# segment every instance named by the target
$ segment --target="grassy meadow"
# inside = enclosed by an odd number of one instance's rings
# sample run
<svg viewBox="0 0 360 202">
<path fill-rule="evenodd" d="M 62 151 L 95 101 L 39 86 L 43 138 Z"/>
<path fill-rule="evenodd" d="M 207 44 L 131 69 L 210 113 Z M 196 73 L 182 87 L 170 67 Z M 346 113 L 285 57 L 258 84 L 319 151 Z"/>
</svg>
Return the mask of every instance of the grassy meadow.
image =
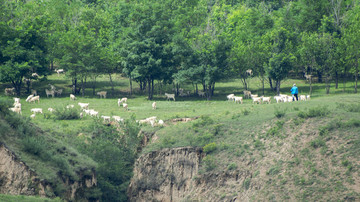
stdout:
<svg viewBox="0 0 360 202">
<path fill-rule="evenodd" d="M 243 87 L 240 80 L 232 80 L 216 84 L 214 97 L 209 101 L 194 95 L 187 97 L 176 97 L 176 102 L 165 100 L 164 92 L 170 93 L 173 86 L 169 85 L 163 87 L 161 95 L 156 87 L 154 99 L 157 103 L 157 110 L 151 108 L 152 101 L 146 100 L 146 93 L 140 91 L 138 86 L 134 83 L 134 94 L 130 98 L 128 80 L 114 74 L 114 95 L 107 76 L 98 77 L 96 85 L 96 91 L 106 90 L 110 94 L 106 100 L 93 95 L 92 82 L 88 82 L 85 97 L 78 95 L 76 101 L 70 101 L 71 84 L 65 76 L 51 75 L 45 81 L 34 82 L 33 86 L 40 94 L 40 103 L 25 103 L 26 95 L 21 97 L 23 117 L 31 117 L 30 108 L 43 108 L 44 114 L 39 114 L 31 121 L 49 133 L 60 137 L 66 142 L 70 143 L 93 124 L 93 118 L 86 115 L 83 119 L 67 120 L 55 120 L 48 110 L 49 106 L 58 110 L 72 103 L 80 113 L 78 102 L 90 103 L 89 108 L 98 111 L 100 115 L 116 115 L 126 119 L 133 117 L 138 120 L 153 116 L 165 121 L 165 126 L 161 127 L 142 126 L 142 131 L 152 135 L 150 142 L 141 152 L 147 152 L 165 148 L 188 146 L 203 147 L 206 156 L 203 161 L 198 177 L 214 172 L 245 170 L 252 173 L 252 177 L 245 180 L 240 190 L 235 186 L 212 193 L 230 199 L 236 192 L 252 190 L 252 185 L 261 185 L 262 189 L 253 196 L 253 200 L 297 200 L 356 200 L 360 200 L 360 136 L 360 94 L 353 94 L 353 82 L 346 82 L 345 91 L 341 81 L 337 90 L 332 83 L 329 96 L 325 94 L 325 83 L 314 83 L 311 100 L 277 104 L 273 98 L 270 104 L 252 104 L 252 100 L 246 98 L 243 104 L 236 104 L 226 100 L 226 95 L 232 93 L 242 96 Z M 299 95 L 308 93 L 309 87 L 305 80 L 289 80 L 282 82 L 281 94 L 289 94 L 293 82 L 299 87 Z M 65 90 L 61 97 L 46 98 L 44 88 L 49 88 L 48 83 Z M 250 82 L 250 90 L 255 94 L 262 94 L 260 80 L 254 77 Z M 128 97 L 129 111 L 117 106 L 117 98 Z M 173 118 L 198 118 L 186 123 L 174 123 Z M 265 96 L 275 96 L 266 82 L 265 89 Z M 195 91 L 192 85 L 183 85 L 184 90 Z M 255 191 L 248 194 L 255 194 Z"/>
</svg>

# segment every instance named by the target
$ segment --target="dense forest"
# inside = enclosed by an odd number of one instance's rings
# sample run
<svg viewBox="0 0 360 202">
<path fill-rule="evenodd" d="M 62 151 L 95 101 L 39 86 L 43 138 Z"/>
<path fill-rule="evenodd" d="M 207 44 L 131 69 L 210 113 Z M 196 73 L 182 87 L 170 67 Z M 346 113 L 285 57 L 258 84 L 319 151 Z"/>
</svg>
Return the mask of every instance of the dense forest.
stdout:
<svg viewBox="0 0 360 202">
<path fill-rule="evenodd" d="M 36 79 L 33 73 L 43 76 L 49 75 L 55 69 L 63 69 L 74 86 L 73 93 L 83 94 L 86 82 L 95 81 L 100 74 L 108 74 L 112 82 L 111 73 L 120 73 L 129 78 L 131 92 L 133 82 L 138 82 L 141 88 L 147 91 L 149 100 L 153 98 L 154 83 L 165 84 L 173 83 L 178 87 L 185 83 L 190 83 L 204 91 L 210 100 L 216 83 L 231 77 L 241 78 L 245 87 L 249 76 L 258 77 L 263 82 L 269 82 L 272 89 L 279 93 L 281 82 L 290 75 L 310 79 L 316 78 L 320 82 L 325 82 L 329 94 L 330 82 L 334 81 L 337 87 L 339 82 L 350 79 L 355 81 L 354 91 L 357 92 L 357 83 L 359 71 L 360 23 L 360 4 L 358 0 L 300 0 L 296 1 L 282 0 L 263 1 L 259 0 L 158 0 L 154 1 L 132 0 L 115 1 L 89 0 L 1 0 L 0 7 L 1 16 L 0 25 L 0 81 L 7 83 L 20 94 L 21 86 L 26 85 L 27 79 Z M 251 74 L 245 72 L 251 68 Z"/>
</svg>

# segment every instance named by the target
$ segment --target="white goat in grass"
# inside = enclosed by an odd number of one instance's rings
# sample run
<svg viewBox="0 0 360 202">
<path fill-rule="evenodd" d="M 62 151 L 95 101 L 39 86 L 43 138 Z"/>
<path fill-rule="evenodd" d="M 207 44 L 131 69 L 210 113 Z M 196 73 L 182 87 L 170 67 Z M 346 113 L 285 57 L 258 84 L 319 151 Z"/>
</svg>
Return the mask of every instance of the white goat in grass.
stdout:
<svg viewBox="0 0 360 202">
<path fill-rule="evenodd" d="M 99 91 L 101 92 L 97 92 L 97 95 L 101 96 L 100 97 L 100 98 L 104 98 L 105 100 L 107 93 L 107 91 Z"/>
<path fill-rule="evenodd" d="M 42 108 L 32 108 L 31 111 L 32 112 L 35 114 L 38 113 L 43 113 Z"/>
<path fill-rule="evenodd" d="M 306 100 L 310 100 L 310 95 L 307 95 L 306 98 Z"/>
<path fill-rule="evenodd" d="M 31 98 L 30 97 L 29 103 L 34 102 L 35 104 L 37 100 L 39 104 L 40 100 L 40 96 L 35 96 Z"/>
<path fill-rule="evenodd" d="M 33 96 L 34 98 L 34 95 L 32 94 L 28 96 L 26 100 L 27 103 Z"/>
<path fill-rule="evenodd" d="M 253 100 L 253 104 L 256 103 L 262 104 L 261 103 L 261 97 L 254 97 L 252 98 Z"/>
<path fill-rule="evenodd" d="M 175 102 L 175 94 L 171 94 L 165 93 L 165 95 L 167 98 L 167 100 L 173 99 Z"/>
<path fill-rule="evenodd" d="M 103 116 L 103 115 L 100 117 L 104 119 L 104 123 L 106 121 L 110 122 L 111 121 L 111 117 L 109 116 Z"/>
<path fill-rule="evenodd" d="M 251 91 L 244 90 L 243 92 L 244 94 L 244 98 L 250 98 L 251 94 Z"/>
<path fill-rule="evenodd" d="M 234 99 L 235 103 L 239 103 L 243 104 L 243 97 L 240 97 L 234 96 Z"/>
<path fill-rule="evenodd" d="M 284 101 L 283 100 L 281 96 L 274 96 L 274 100 L 275 99 L 277 103 Z"/>
<path fill-rule="evenodd" d="M 89 103 L 83 103 L 79 102 L 78 105 L 79 105 L 81 109 L 88 109 Z"/>
<path fill-rule="evenodd" d="M 228 102 L 229 101 L 234 101 L 235 94 L 234 96 L 234 94 L 231 94 L 227 95 Z"/>
<path fill-rule="evenodd" d="M 126 103 L 127 102 L 127 98 L 125 97 L 121 99 L 118 99 L 118 107 L 122 106 L 121 105 L 121 103 Z"/>
<path fill-rule="evenodd" d="M 300 101 L 306 101 L 306 96 L 304 95 L 300 95 L 299 98 Z"/>
<path fill-rule="evenodd" d="M 266 102 L 269 104 L 271 104 L 271 97 L 262 97 L 262 101 L 263 103 Z"/>
<path fill-rule="evenodd" d="M 122 122 L 125 120 L 123 119 L 119 116 L 112 116 L 113 119 L 118 122 Z"/>
<path fill-rule="evenodd" d="M 8 109 L 16 113 L 21 114 L 22 114 L 21 110 L 21 106 L 20 108 L 14 107 L 12 108 L 10 108 Z"/>
<path fill-rule="evenodd" d="M 52 113 L 52 112 L 56 111 L 52 108 L 48 108 L 48 111 Z"/>
<path fill-rule="evenodd" d="M 156 102 L 153 102 L 152 105 L 152 107 L 155 111 L 156 107 Z"/>
<path fill-rule="evenodd" d="M 30 118 L 34 119 L 36 115 L 37 114 L 34 114 L 30 115 Z"/>
<path fill-rule="evenodd" d="M 70 95 L 70 100 L 75 100 L 76 99 L 75 95 L 71 94 Z"/>
<path fill-rule="evenodd" d="M 123 107 L 127 112 L 128 108 L 128 104 L 124 103 L 123 102 Z"/>
<path fill-rule="evenodd" d="M 45 89 L 45 91 L 48 98 L 50 94 L 53 98 L 55 95 L 55 90 L 51 90 Z"/>
</svg>

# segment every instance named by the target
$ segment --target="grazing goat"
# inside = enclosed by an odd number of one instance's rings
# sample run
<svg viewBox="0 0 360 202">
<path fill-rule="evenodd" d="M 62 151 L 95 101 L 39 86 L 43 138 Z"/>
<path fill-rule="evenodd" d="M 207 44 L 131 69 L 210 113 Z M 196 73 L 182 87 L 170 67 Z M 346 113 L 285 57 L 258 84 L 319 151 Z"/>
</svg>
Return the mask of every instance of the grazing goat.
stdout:
<svg viewBox="0 0 360 202">
<path fill-rule="evenodd" d="M 247 69 L 245 73 L 250 76 L 254 75 L 253 74 L 253 73 L 251 69 L 248 69 L 248 71 Z"/>
<path fill-rule="evenodd" d="M 128 104 L 124 103 L 123 102 L 123 107 L 127 112 L 128 108 Z"/>
<path fill-rule="evenodd" d="M 239 103 L 243 104 L 243 97 L 234 96 L 234 99 L 235 103 Z"/>
<path fill-rule="evenodd" d="M 30 118 L 34 119 L 36 115 L 37 114 L 34 114 L 30 115 Z"/>
<path fill-rule="evenodd" d="M 15 90 L 14 86 L 13 88 L 5 88 L 5 95 L 8 95 L 6 96 L 10 95 L 14 95 L 16 93 L 14 92 Z"/>
<path fill-rule="evenodd" d="M 275 99 L 277 103 L 284 101 L 283 100 L 281 96 L 274 96 L 274 100 Z"/>
<path fill-rule="evenodd" d="M 106 98 L 107 91 L 101 91 L 96 93 L 98 94 L 96 95 L 99 95 L 101 99 L 102 98 Z"/>
<path fill-rule="evenodd" d="M 164 121 L 163 120 L 159 120 L 158 123 L 160 126 L 164 125 Z"/>
<path fill-rule="evenodd" d="M 113 119 L 118 122 L 122 122 L 125 120 L 123 119 L 119 116 L 112 116 Z"/>
<path fill-rule="evenodd" d="M 55 95 L 60 96 L 62 95 L 63 89 L 57 89 L 59 90 L 55 90 Z"/>
<path fill-rule="evenodd" d="M 76 99 L 75 95 L 71 94 L 70 95 L 70 100 L 75 100 Z"/>
<path fill-rule="evenodd" d="M 262 104 L 261 103 L 261 97 L 254 97 L 252 98 L 253 100 L 253 104 L 256 103 Z"/>
<path fill-rule="evenodd" d="M 30 98 L 29 103 L 34 102 L 35 104 L 37 100 L 39 104 L 40 100 L 40 96 L 34 96 Z"/>
<path fill-rule="evenodd" d="M 80 103 L 79 101 L 78 105 L 79 105 L 81 109 L 88 109 L 89 103 Z"/>
<path fill-rule="evenodd" d="M 74 108 L 74 105 L 70 104 L 72 105 L 67 105 L 66 107 L 67 109 Z"/>
<path fill-rule="evenodd" d="M 126 103 L 127 102 L 127 98 L 125 97 L 126 98 L 118 99 L 118 107 L 120 107 L 121 103 Z"/>
<path fill-rule="evenodd" d="M 8 109 L 16 113 L 21 114 L 21 106 L 20 108 L 16 107 L 12 107 L 14 108 L 10 108 Z"/>
<path fill-rule="evenodd" d="M 175 102 L 175 94 L 171 94 L 165 93 L 165 95 L 167 98 L 167 100 L 173 99 Z"/>
<path fill-rule="evenodd" d="M 250 98 L 251 96 L 251 91 L 250 91 L 245 90 L 244 92 L 243 90 L 244 95 L 244 98 Z"/>
<path fill-rule="evenodd" d="M 48 108 L 48 111 L 52 112 L 51 113 L 55 111 L 53 108 Z"/>
<path fill-rule="evenodd" d="M 62 69 L 55 69 L 55 70 L 59 77 L 60 73 L 64 73 L 64 70 Z"/>
<path fill-rule="evenodd" d="M 31 111 L 32 112 L 35 114 L 38 113 L 43 113 L 42 108 L 32 108 Z"/>
<path fill-rule="evenodd" d="M 206 93 L 205 95 L 205 92 L 199 91 L 198 93 L 199 97 L 205 97 Z"/>
<path fill-rule="evenodd" d="M 310 100 L 310 95 L 307 95 L 306 98 L 306 100 Z"/>
<path fill-rule="evenodd" d="M 32 73 L 32 75 L 31 76 L 35 78 L 39 77 L 40 76 L 36 73 Z"/>
<path fill-rule="evenodd" d="M 271 97 L 262 97 L 262 101 L 263 103 L 266 102 L 269 104 L 271 104 Z"/>
<path fill-rule="evenodd" d="M 20 98 L 14 98 L 14 105 L 20 103 Z"/>
<path fill-rule="evenodd" d="M 103 115 L 100 117 L 104 119 L 104 123 L 106 121 L 110 122 L 111 121 L 110 117 L 111 118 L 110 116 L 103 116 Z"/>
<path fill-rule="evenodd" d="M 306 101 L 306 96 L 304 95 L 300 95 L 299 99 L 300 98 L 299 100 L 302 101 Z"/>
<path fill-rule="evenodd" d="M 234 96 L 234 94 L 231 94 L 227 95 L 228 102 L 229 101 L 234 101 L 235 94 Z"/>
<path fill-rule="evenodd" d="M 156 107 L 156 102 L 153 102 L 152 105 L 152 107 L 155 111 Z"/>
<path fill-rule="evenodd" d="M 48 98 L 50 94 L 53 98 L 55 95 L 55 90 L 51 90 L 45 89 L 45 91 Z"/>
<path fill-rule="evenodd" d="M 98 112 L 93 110 L 90 111 L 90 116 L 96 116 L 97 117 L 98 116 Z"/>
</svg>

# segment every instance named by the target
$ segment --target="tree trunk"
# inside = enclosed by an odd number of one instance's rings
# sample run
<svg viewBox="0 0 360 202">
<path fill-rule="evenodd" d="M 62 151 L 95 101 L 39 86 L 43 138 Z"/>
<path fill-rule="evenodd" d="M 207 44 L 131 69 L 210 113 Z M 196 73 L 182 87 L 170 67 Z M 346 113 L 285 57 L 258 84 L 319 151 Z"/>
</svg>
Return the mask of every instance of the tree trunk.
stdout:
<svg viewBox="0 0 360 202">
<path fill-rule="evenodd" d="M 280 93 L 280 89 L 281 81 L 280 80 L 276 80 L 276 92 L 278 96 Z"/>
<path fill-rule="evenodd" d="M 265 93 L 264 91 L 265 91 L 264 88 L 265 85 L 264 82 L 265 79 L 263 77 L 261 78 L 262 86 L 262 94 L 264 97 Z"/>
<path fill-rule="evenodd" d="M 337 71 L 335 71 L 335 89 L 338 89 L 338 86 L 339 76 Z"/>
<path fill-rule="evenodd" d="M 85 92 L 85 84 L 84 79 L 81 79 L 81 87 L 82 95 L 84 98 Z"/>
<path fill-rule="evenodd" d="M 313 94 L 312 93 L 312 77 L 310 77 L 309 80 L 309 86 L 310 88 L 309 95 Z"/>
<path fill-rule="evenodd" d="M 196 82 L 196 86 L 194 87 L 196 87 L 195 91 L 195 95 L 199 94 L 198 93 L 198 84 Z"/>
<path fill-rule="evenodd" d="M 357 65 L 355 73 L 355 93 L 357 93 L 357 89 L 358 77 L 359 72 L 358 67 Z"/>
<path fill-rule="evenodd" d="M 93 88 L 93 95 L 95 95 L 96 85 L 96 77 L 94 77 Z"/>
<path fill-rule="evenodd" d="M 272 79 L 269 77 L 268 77 L 271 90 L 275 91 L 275 90 L 272 83 Z"/>
<path fill-rule="evenodd" d="M 326 88 L 326 94 L 329 94 L 330 86 L 329 81 L 329 77 L 327 74 L 325 78 Z"/>
<path fill-rule="evenodd" d="M 130 96 L 132 96 L 132 79 L 130 74 L 129 78 L 130 90 Z"/>
<path fill-rule="evenodd" d="M 215 95 L 214 94 L 215 82 L 214 82 L 212 86 L 211 92 L 211 96 Z"/>
<path fill-rule="evenodd" d="M 343 92 L 347 91 L 346 90 L 346 73 L 344 73 L 343 78 Z"/>
<path fill-rule="evenodd" d="M 114 86 L 112 78 L 111 73 L 109 73 L 109 77 L 112 91 L 112 95 L 114 96 Z"/>
<path fill-rule="evenodd" d="M 322 73 L 319 71 L 317 71 L 318 75 L 318 82 L 321 83 L 322 83 Z"/>
<path fill-rule="evenodd" d="M 242 78 L 242 80 L 245 90 L 248 90 L 248 86 L 245 78 Z"/>
</svg>

